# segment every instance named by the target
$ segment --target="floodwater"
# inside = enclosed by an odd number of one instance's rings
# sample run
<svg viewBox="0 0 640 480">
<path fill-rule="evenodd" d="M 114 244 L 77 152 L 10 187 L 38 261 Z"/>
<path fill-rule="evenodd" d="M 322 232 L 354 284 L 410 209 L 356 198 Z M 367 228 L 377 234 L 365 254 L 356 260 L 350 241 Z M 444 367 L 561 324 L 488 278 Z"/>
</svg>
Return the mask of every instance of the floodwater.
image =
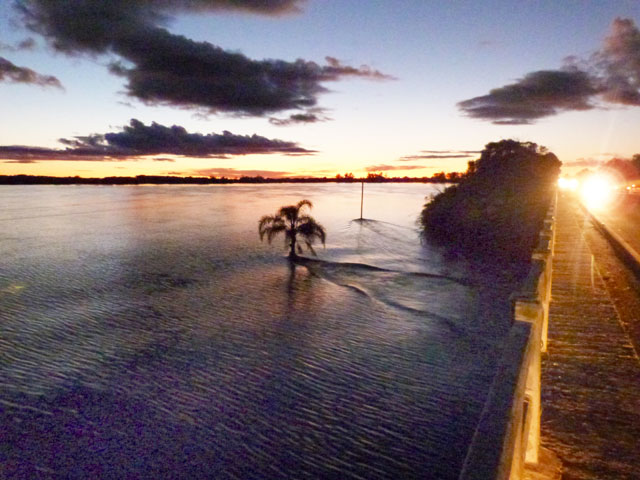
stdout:
<svg viewBox="0 0 640 480">
<path fill-rule="evenodd" d="M 1 475 L 10 478 L 91 478 L 340 479 L 457 478 L 494 372 L 504 321 L 486 314 L 481 291 L 464 265 L 443 258 L 439 250 L 420 244 L 416 219 L 427 196 L 437 191 L 435 186 L 419 184 L 365 185 L 364 222 L 352 221 L 360 215 L 360 184 L 305 184 L 297 185 L 169 186 L 13 186 L 0 188 L 0 448 Z M 320 262 L 290 269 L 280 237 L 271 245 L 258 241 L 258 218 L 303 198 L 314 202 L 313 216 L 328 229 L 327 248 L 317 247 Z"/>
</svg>

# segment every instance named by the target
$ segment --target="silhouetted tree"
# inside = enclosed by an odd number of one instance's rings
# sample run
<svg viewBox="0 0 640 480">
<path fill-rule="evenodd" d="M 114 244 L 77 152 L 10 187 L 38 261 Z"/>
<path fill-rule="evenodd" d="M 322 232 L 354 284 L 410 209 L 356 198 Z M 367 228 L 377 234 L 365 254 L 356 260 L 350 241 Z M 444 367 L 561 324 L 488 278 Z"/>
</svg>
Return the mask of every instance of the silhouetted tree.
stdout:
<svg viewBox="0 0 640 480">
<path fill-rule="evenodd" d="M 535 244 L 559 171 L 561 163 L 554 154 L 534 143 L 504 140 L 487 144 L 478 160 L 469 163 L 469 170 L 459 184 L 448 188 L 424 206 L 421 216 L 424 237 L 446 246 L 452 251 L 465 256 L 493 258 L 497 261 L 527 261 Z"/>
<path fill-rule="evenodd" d="M 302 253 L 303 249 L 297 238 L 299 236 L 308 250 L 314 255 L 316 255 L 313 244 L 316 240 L 320 240 L 324 246 L 326 235 L 325 229 L 312 217 L 301 213 L 305 207 L 312 209 L 312 203 L 307 199 L 299 201 L 296 205 L 285 206 L 281 207 L 275 215 L 266 215 L 261 218 L 259 222 L 259 231 L 260 239 L 264 241 L 265 235 L 269 244 L 274 237 L 281 233 L 285 234 L 285 246 L 289 248 L 289 258 L 294 260 L 297 256 L 296 252 Z"/>
<path fill-rule="evenodd" d="M 476 161 L 472 160 L 470 161 L 468 161 L 468 168 L 466 173 L 465 174 L 465 175 L 470 176 L 476 173 Z"/>
<path fill-rule="evenodd" d="M 620 180 L 632 180 L 638 178 L 640 175 L 640 155 L 635 154 L 632 159 L 628 160 L 629 159 L 612 158 L 603 165 L 600 170 L 613 173 Z"/>
<path fill-rule="evenodd" d="M 438 183 L 445 183 L 447 180 L 446 173 L 442 171 L 443 172 L 438 172 L 432 175 L 431 180 Z"/>
<path fill-rule="evenodd" d="M 386 180 L 386 175 L 382 172 L 369 172 L 365 180 L 368 182 L 382 182 Z"/>
</svg>

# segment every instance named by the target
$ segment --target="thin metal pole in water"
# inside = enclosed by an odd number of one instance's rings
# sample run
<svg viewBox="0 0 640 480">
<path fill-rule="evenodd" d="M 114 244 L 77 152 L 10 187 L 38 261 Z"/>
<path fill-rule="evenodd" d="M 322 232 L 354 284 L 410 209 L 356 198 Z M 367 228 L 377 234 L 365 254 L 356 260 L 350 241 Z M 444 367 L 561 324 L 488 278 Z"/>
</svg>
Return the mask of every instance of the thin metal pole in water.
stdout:
<svg viewBox="0 0 640 480">
<path fill-rule="evenodd" d="M 363 197 L 364 185 L 364 181 L 362 181 L 361 186 L 361 211 L 360 220 L 363 220 Z"/>
</svg>

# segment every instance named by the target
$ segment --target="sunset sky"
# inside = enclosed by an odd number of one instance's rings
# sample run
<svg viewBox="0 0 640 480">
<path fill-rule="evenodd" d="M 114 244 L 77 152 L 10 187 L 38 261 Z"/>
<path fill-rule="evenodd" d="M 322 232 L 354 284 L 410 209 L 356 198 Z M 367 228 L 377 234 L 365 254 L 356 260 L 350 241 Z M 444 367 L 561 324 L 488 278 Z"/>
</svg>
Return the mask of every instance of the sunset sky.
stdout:
<svg viewBox="0 0 640 480">
<path fill-rule="evenodd" d="M 568 173 L 615 157 L 629 157 L 640 150 L 640 1 L 514 1 L 340 0 L 66 0 L 1 0 L 0 13 L 0 174 L 107 176 L 112 175 L 328 176 L 352 171 L 357 177 L 373 170 L 392 176 L 427 176 L 440 171 L 463 171 L 486 143 L 508 138 L 542 144 L 558 155 Z"/>
</svg>

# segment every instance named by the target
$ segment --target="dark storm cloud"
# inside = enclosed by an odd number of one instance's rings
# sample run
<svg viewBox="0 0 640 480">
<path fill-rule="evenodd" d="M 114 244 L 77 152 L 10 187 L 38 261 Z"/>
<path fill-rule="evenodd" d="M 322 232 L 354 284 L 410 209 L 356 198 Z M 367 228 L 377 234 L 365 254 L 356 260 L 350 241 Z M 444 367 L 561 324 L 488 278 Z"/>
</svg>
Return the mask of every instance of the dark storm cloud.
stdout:
<svg viewBox="0 0 640 480">
<path fill-rule="evenodd" d="M 19 51 L 32 50 L 36 48 L 36 43 L 34 39 L 29 37 L 15 44 L 7 44 L 0 42 L 0 51 L 16 52 Z"/>
<path fill-rule="evenodd" d="M 374 165 L 365 167 L 365 171 L 370 172 L 392 171 L 395 170 L 414 170 L 419 169 L 432 168 L 432 167 L 413 165 L 397 166 L 382 164 L 380 165 Z"/>
<path fill-rule="evenodd" d="M 600 91 L 591 77 L 585 72 L 575 69 L 569 70 L 546 70 L 529 73 L 515 83 L 491 90 L 488 95 L 481 96 L 466 100 L 458 103 L 458 107 L 466 113 L 469 117 L 489 120 L 497 124 L 528 124 L 535 120 L 569 110 L 587 110 L 595 107 L 591 103 L 591 98 Z"/>
<path fill-rule="evenodd" d="M 161 104 L 248 115 L 258 115 L 292 109 L 306 109 L 316 105 L 318 94 L 327 91 L 323 84 L 349 77 L 359 77 L 380 80 L 392 78 L 367 66 L 353 67 L 343 64 L 333 57 L 326 57 L 326 66 L 300 59 L 293 62 L 278 60 L 252 60 L 240 53 L 229 52 L 207 42 L 198 42 L 179 35 L 172 34 L 161 26 L 168 21 L 167 15 L 186 10 L 242 10 L 264 14 L 279 14 L 298 9 L 301 1 L 215 0 L 109 0 L 74 0 L 70 2 L 57 2 L 50 0 L 16 0 L 26 26 L 45 36 L 55 49 L 69 54 L 84 53 L 96 54 L 112 53 L 120 57 L 121 61 L 113 62 L 110 71 L 127 79 L 126 89 L 129 95 L 149 104 Z"/>
<path fill-rule="evenodd" d="M 539 119 L 566 111 L 580 111 L 595 108 L 597 100 L 626 105 L 640 106 L 640 32 L 632 19 L 616 18 L 612 24 L 610 33 L 604 40 L 603 47 L 586 60 L 582 60 L 575 56 L 567 57 L 565 68 L 558 70 L 546 70 L 529 73 L 515 83 L 491 90 L 488 94 L 459 102 L 458 107 L 469 117 L 492 121 L 496 124 L 530 124 Z"/>
<path fill-rule="evenodd" d="M 58 140 L 68 148 L 62 149 L 16 146 L 0 146 L 0 159 L 25 163 L 29 162 L 49 160 L 80 161 L 115 161 L 134 160 L 147 155 L 173 155 L 200 158 L 227 158 L 240 155 L 281 153 L 282 154 L 310 155 L 316 152 L 299 147 L 296 143 L 262 137 L 257 135 L 236 135 L 226 131 L 221 134 L 212 133 L 208 134 L 190 133 L 180 126 L 167 127 L 154 122 L 149 127 L 134 118 L 121 132 L 83 136 Z"/>
<path fill-rule="evenodd" d="M 440 155 L 434 154 L 420 154 L 418 155 L 411 155 L 402 157 L 397 160 L 400 161 L 409 161 L 425 159 L 448 159 L 465 158 L 469 158 L 473 156 L 469 154 L 444 154 Z"/>
<path fill-rule="evenodd" d="M 605 38 L 604 47 L 594 56 L 598 65 L 604 72 L 603 86 L 605 90 L 603 97 L 610 102 L 636 106 L 640 105 L 640 32 L 632 20 L 616 18 L 612 24 L 611 33 Z"/>
<path fill-rule="evenodd" d="M 17 50 L 34 50 L 37 45 L 34 39 L 30 37 L 19 42 L 16 46 Z"/>
<path fill-rule="evenodd" d="M 480 153 L 480 151 L 462 150 L 422 150 L 419 154 L 400 157 L 397 161 L 410 161 L 426 159 L 446 159 L 469 158 L 474 156 Z"/>
<path fill-rule="evenodd" d="M 473 155 L 482 153 L 480 152 L 482 151 L 474 150 L 421 150 L 421 153 L 428 154 L 441 154 L 445 155 L 452 154 L 468 154 Z"/>
<path fill-rule="evenodd" d="M 256 135 L 236 135 L 226 131 L 221 134 L 210 134 L 188 133 L 182 126 L 167 127 L 154 122 L 148 127 L 138 120 L 132 119 L 129 126 L 125 126 L 122 132 L 84 137 L 75 137 L 71 140 L 65 139 L 59 140 L 64 144 L 81 151 L 87 149 L 105 149 L 110 152 L 134 155 L 169 154 L 204 158 L 214 155 L 243 155 L 255 153 L 312 153 L 291 142 L 269 139 Z"/>
<path fill-rule="evenodd" d="M 139 3 L 149 4 L 161 8 L 172 10 L 212 10 L 243 11 L 253 13 L 272 15 L 276 15 L 296 12 L 300 11 L 300 6 L 307 0 L 144 0 L 142 1 L 138 0 Z"/>
<path fill-rule="evenodd" d="M 17 160 L 8 160 L 3 162 L 3 163 L 14 164 L 33 164 L 38 162 L 36 160 L 24 159 L 19 159 Z M 0 151 L 0 158 L 2 158 L 1 155 L 2 155 Z"/>
<path fill-rule="evenodd" d="M 325 59 L 329 65 L 323 67 L 326 80 L 336 80 L 344 76 L 366 77 L 371 79 L 380 80 L 396 80 L 396 77 L 386 74 L 384 74 L 366 65 L 362 65 L 356 68 L 351 66 L 345 65 L 335 58 L 328 55 Z"/>
<path fill-rule="evenodd" d="M 269 122 L 277 126 L 288 126 L 294 124 L 305 124 L 323 122 L 329 120 L 329 117 L 321 116 L 315 113 L 300 113 L 298 114 L 293 114 L 286 118 L 282 119 L 273 117 L 269 118 Z"/>
<path fill-rule="evenodd" d="M 111 156 L 104 153 L 101 154 L 94 150 L 88 151 L 82 151 L 79 149 L 52 149 L 40 147 L 16 146 L 0 146 L 0 161 L 4 161 L 4 163 L 33 163 L 50 160 L 59 161 L 119 161 L 126 160 L 126 156 L 120 155 Z"/>
<path fill-rule="evenodd" d="M 46 87 L 53 87 L 63 89 L 61 82 L 54 76 L 40 74 L 28 68 L 18 66 L 3 57 L 0 57 L 0 82 L 20 83 L 31 84 Z"/>
</svg>

